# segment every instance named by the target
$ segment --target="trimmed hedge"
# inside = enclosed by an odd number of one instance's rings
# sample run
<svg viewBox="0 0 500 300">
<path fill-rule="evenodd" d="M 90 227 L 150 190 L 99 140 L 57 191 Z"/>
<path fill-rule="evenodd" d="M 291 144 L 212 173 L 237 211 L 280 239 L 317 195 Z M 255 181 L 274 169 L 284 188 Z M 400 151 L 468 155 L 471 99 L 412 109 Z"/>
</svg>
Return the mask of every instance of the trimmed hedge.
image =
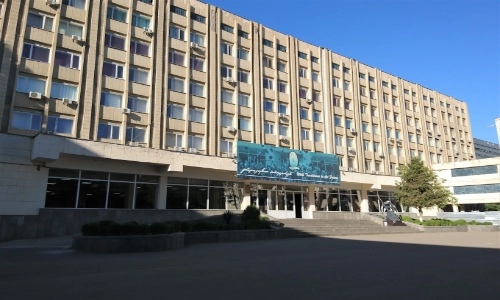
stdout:
<svg viewBox="0 0 500 300">
<path fill-rule="evenodd" d="M 179 232 L 221 231 L 230 230 L 264 229 L 271 229 L 269 222 L 262 220 L 250 220 L 244 223 L 234 224 L 219 224 L 204 222 L 191 223 L 179 221 L 165 222 L 156 222 L 149 225 L 147 224 L 140 224 L 136 222 L 118 223 L 108 220 L 104 220 L 102 221 L 89 223 L 82 226 L 81 231 L 82 235 L 87 236 L 117 236 L 159 234 L 167 234 Z"/>
<path fill-rule="evenodd" d="M 402 216 L 402 221 L 414 223 L 419 225 L 428 226 L 457 226 L 478 225 L 493 225 L 492 222 L 478 222 L 474 220 L 469 222 L 465 220 L 461 219 L 455 221 L 442 219 L 434 219 L 426 220 L 422 222 L 419 220 L 411 218 L 407 216 Z"/>
</svg>

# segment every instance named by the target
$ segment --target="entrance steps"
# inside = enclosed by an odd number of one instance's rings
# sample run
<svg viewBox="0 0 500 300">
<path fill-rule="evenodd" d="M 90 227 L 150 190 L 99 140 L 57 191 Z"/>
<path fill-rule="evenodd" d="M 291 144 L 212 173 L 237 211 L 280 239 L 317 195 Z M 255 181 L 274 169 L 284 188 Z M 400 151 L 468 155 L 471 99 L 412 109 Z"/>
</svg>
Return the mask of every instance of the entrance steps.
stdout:
<svg viewBox="0 0 500 300">
<path fill-rule="evenodd" d="M 416 233 L 420 232 L 419 230 L 411 227 L 401 226 L 384 226 L 368 220 L 356 220 L 334 219 L 281 219 L 280 221 L 285 226 L 281 229 L 285 231 L 286 237 L 325 237 L 351 235 L 367 235 L 386 234 L 409 233 Z"/>
</svg>

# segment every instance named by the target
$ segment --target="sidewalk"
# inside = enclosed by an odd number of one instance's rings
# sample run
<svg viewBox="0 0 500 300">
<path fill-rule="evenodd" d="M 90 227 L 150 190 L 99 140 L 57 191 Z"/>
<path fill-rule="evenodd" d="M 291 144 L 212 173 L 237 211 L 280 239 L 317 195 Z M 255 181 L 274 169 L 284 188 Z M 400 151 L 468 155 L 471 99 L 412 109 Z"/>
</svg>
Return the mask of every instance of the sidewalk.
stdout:
<svg viewBox="0 0 500 300">
<path fill-rule="evenodd" d="M 12 249 L 33 248 L 60 248 L 67 249 L 71 248 L 72 244 L 72 240 L 73 236 L 71 235 L 69 236 L 50 237 L 31 239 L 21 240 L 17 240 L 0 243 L 0 249 Z"/>
</svg>

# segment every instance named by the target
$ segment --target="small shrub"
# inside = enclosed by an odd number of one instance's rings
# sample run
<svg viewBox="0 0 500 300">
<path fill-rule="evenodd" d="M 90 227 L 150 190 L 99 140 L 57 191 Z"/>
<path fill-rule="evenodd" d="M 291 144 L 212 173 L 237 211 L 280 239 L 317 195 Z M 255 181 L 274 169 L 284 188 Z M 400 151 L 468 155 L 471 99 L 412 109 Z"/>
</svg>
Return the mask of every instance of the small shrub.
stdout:
<svg viewBox="0 0 500 300">
<path fill-rule="evenodd" d="M 160 222 L 155 222 L 157 223 L 152 223 L 150 227 L 151 234 L 165 234 L 169 233 L 170 228 L 169 224 L 164 223 Z"/>
<path fill-rule="evenodd" d="M 270 220 L 269 217 L 265 216 L 260 216 L 260 220 L 265 221 L 269 221 Z"/>
<path fill-rule="evenodd" d="M 193 230 L 193 224 L 186 222 L 181 222 L 181 227 L 180 231 L 185 232 L 192 232 Z"/>
<path fill-rule="evenodd" d="M 100 223 L 98 222 L 92 222 L 90 223 L 84 224 L 81 229 L 82 235 L 87 236 L 95 236 L 99 235 L 100 228 L 102 227 Z"/>
<path fill-rule="evenodd" d="M 112 222 L 111 224 L 110 222 L 106 229 L 106 235 L 109 236 L 117 236 L 121 234 L 121 226 L 123 225 L 116 223 Z"/>
<path fill-rule="evenodd" d="M 233 216 L 233 213 L 231 211 L 227 211 L 222 215 L 224 220 L 225 220 L 226 224 L 230 224 L 231 220 Z"/>
<path fill-rule="evenodd" d="M 260 212 L 259 209 L 255 206 L 254 207 L 253 205 L 246 207 L 241 216 L 242 221 L 245 223 L 253 220 L 257 220 L 258 221 L 260 216 Z"/>
<path fill-rule="evenodd" d="M 457 225 L 455 226 L 463 226 L 467 225 L 467 221 L 462 219 L 460 219 L 453 222 Z"/>
</svg>

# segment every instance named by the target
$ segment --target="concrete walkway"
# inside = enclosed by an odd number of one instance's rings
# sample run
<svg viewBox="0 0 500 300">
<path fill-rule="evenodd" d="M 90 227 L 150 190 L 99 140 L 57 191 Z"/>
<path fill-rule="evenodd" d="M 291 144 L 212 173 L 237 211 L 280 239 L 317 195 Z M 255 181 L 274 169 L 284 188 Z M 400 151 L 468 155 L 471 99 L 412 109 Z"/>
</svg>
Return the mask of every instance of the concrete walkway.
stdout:
<svg viewBox="0 0 500 300">
<path fill-rule="evenodd" d="M 500 263 L 500 232 L 480 232 L 475 233 L 434 233 L 355 236 L 328 238 L 303 238 L 234 243 L 202 244 L 171 252 L 115 254 L 108 255 L 79 253 L 68 250 L 51 250 L 40 248 L 0 248 L 0 300 L 81 299 L 295 299 L 440 299 L 496 299 L 500 293 L 499 277 Z M 48 241 L 37 245 L 51 245 Z"/>
<path fill-rule="evenodd" d="M 25 249 L 34 248 L 61 248 L 66 249 L 72 247 L 72 240 L 73 236 L 62 236 L 58 237 L 49 237 L 33 239 L 21 240 L 17 240 L 0 243 L 0 249 L 20 249 L 27 248 Z"/>
</svg>

